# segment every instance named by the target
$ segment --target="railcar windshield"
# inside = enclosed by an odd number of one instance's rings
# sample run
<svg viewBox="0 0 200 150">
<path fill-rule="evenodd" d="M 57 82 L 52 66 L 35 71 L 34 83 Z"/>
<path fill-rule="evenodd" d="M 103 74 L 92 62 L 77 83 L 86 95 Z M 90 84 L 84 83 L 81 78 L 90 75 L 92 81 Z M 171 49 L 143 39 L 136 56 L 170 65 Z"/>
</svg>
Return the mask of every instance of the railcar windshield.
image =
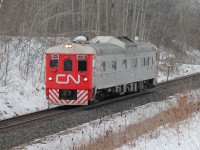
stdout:
<svg viewBox="0 0 200 150">
<path fill-rule="evenodd" d="M 72 71 L 72 60 L 64 60 L 64 71 Z"/>
<path fill-rule="evenodd" d="M 82 72 L 83 71 L 87 71 L 87 61 L 83 60 L 79 61 L 78 62 L 78 71 Z"/>
<path fill-rule="evenodd" d="M 55 68 L 58 67 L 58 60 L 50 60 L 50 66 L 51 68 Z"/>
</svg>

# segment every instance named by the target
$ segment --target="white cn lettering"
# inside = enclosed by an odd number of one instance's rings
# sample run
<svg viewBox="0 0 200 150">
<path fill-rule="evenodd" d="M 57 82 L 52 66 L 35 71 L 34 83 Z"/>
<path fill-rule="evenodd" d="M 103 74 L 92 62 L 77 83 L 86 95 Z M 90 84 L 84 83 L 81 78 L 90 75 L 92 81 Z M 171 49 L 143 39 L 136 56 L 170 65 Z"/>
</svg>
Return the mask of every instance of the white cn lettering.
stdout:
<svg viewBox="0 0 200 150">
<path fill-rule="evenodd" d="M 78 75 L 78 79 L 77 80 L 71 75 L 61 74 L 57 74 L 56 77 L 56 83 L 61 84 L 68 84 L 70 80 L 71 77 L 71 79 L 75 84 L 79 84 L 80 82 L 80 75 Z M 66 77 L 66 81 L 59 81 L 59 77 Z"/>
</svg>

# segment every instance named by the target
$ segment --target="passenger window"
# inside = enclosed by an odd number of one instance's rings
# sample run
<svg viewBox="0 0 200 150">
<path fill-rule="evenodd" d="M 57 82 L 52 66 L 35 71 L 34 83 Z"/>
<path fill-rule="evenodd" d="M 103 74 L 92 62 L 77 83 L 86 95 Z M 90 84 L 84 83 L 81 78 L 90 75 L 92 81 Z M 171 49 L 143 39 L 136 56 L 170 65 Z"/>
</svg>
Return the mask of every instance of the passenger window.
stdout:
<svg viewBox="0 0 200 150">
<path fill-rule="evenodd" d="M 112 61 L 112 70 L 116 70 L 117 68 L 117 62 L 116 61 Z"/>
<path fill-rule="evenodd" d="M 145 66 L 145 58 L 143 58 L 145 57 L 141 58 L 141 66 Z"/>
<path fill-rule="evenodd" d="M 87 71 L 87 61 L 81 60 L 83 61 L 78 61 L 78 71 L 82 72 L 83 71 Z"/>
<path fill-rule="evenodd" d="M 50 66 L 51 68 L 55 68 L 58 67 L 58 60 L 50 60 Z"/>
<path fill-rule="evenodd" d="M 137 58 L 133 58 L 132 61 L 132 66 L 133 68 L 137 67 Z"/>
<path fill-rule="evenodd" d="M 127 69 L 127 60 L 123 60 L 122 63 L 122 67 L 123 69 Z"/>
<path fill-rule="evenodd" d="M 147 60 L 147 64 L 145 65 L 149 66 L 150 64 L 150 58 L 148 56 L 146 62 Z"/>
<path fill-rule="evenodd" d="M 64 71 L 72 71 L 72 60 L 64 60 Z"/>
<path fill-rule="evenodd" d="M 103 71 L 106 71 L 106 62 L 102 62 L 102 67 Z"/>
<path fill-rule="evenodd" d="M 137 67 L 137 58 L 135 58 L 135 67 Z"/>
</svg>

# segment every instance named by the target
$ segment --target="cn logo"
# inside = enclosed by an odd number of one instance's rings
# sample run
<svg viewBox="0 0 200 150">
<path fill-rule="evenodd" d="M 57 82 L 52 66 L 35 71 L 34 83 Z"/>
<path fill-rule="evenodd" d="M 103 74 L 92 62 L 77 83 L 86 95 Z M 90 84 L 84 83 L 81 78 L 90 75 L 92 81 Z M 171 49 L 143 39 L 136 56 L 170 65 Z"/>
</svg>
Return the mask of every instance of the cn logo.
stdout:
<svg viewBox="0 0 200 150">
<path fill-rule="evenodd" d="M 57 74 L 56 77 L 56 83 L 61 84 L 68 84 L 70 82 L 70 78 L 75 84 L 79 84 L 80 82 L 80 75 L 78 75 L 78 79 L 76 80 L 73 76 L 69 74 L 70 75 L 62 74 Z M 59 81 L 60 76 L 61 77 L 66 77 L 66 81 Z"/>
</svg>

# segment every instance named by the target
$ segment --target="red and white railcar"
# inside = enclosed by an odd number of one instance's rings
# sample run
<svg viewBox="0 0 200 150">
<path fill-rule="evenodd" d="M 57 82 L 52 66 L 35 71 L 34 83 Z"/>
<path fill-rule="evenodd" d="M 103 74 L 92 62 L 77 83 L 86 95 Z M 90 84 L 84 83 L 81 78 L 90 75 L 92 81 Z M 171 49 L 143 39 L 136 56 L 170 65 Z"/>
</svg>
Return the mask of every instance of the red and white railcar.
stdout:
<svg viewBox="0 0 200 150">
<path fill-rule="evenodd" d="M 150 88 L 155 86 L 157 82 L 158 62 L 159 52 L 157 48 L 150 43 L 146 43 L 132 40 L 127 37 L 100 36 L 91 40 L 90 44 L 84 37 L 79 37 L 73 42 L 69 42 L 59 46 L 55 46 L 46 51 L 46 95 L 49 103 L 60 105 L 86 105 L 91 101 L 99 101 L 104 99 L 105 97 L 113 95 L 121 95 L 127 93 L 139 91 L 146 88 Z"/>
<path fill-rule="evenodd" d="M 83 43 L 83 44 L 69 43 L 51 48 L 46 52 L 46 95 L 49 102 L 53 104 L 64 105 L 87 105 L 89 100 L 92 96 L 92 84 L 93 80 L 92 75 L 93 73 L 92 62 L 95 52 L 92 48 Z"/>
</svg>

